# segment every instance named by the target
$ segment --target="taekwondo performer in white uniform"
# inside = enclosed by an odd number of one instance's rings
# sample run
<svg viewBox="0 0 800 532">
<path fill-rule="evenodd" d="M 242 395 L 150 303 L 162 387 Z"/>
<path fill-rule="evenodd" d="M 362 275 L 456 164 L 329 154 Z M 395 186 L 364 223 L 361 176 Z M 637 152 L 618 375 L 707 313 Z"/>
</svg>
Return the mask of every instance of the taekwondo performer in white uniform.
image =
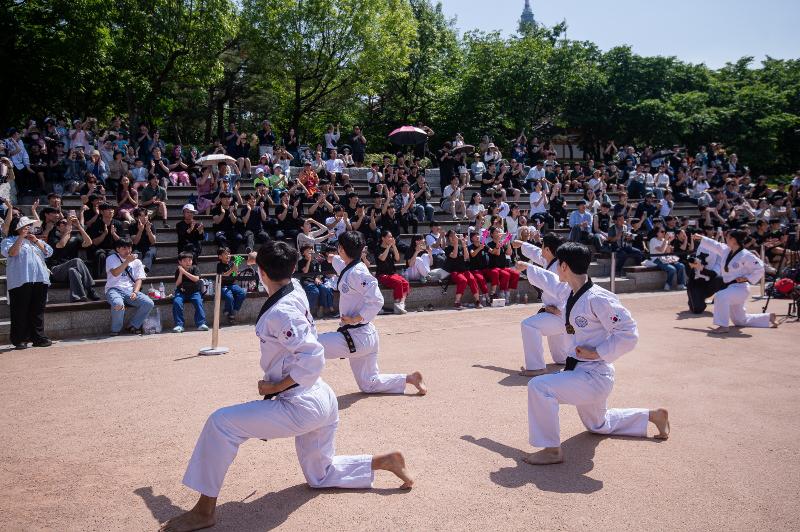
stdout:
<svg viewBox="0 0 800 532">
<path fill-rule="evenodd" d="M 749 284 L 757 284 L 764 274 L 764 264 L 757 256 L 744 248 L 743 244 L 748 235 L 744 230 L 734 229 L 726 234 L 726 245 L 698 234 L 694 235 L 694 239 L 700 241 L 703 246 L 715 250 L 721 259 L 721 267 L 722 287 L 714 296 L 713 323 L 718 326 L 710 332 L 717 334 L 725 334 L 729 332 L 730 321 L 737 327 L 777 327 L 776 315 L 772 313 L 748 314 L 744 305 L 749 297 Z"/>
<path fill-rule="evenodd" d="M 377 330 L 372 322 L 383 307 L 384 300 L 376 278 L 370 273 L 368 267 L 360 260 L 364 246 L 364 239 L 358 231 L 349 231 L 340 235 L 338 242 L 338 255 L 330 255 L 329 260 L 338 274 L 339 304 L 340 319 L 342 326 L 336 331 L 321 334 L 318 339 L 323 346 L 325 359 L 347 358 L 360 390 L 365 393 L 404 393 L 406 384 L 410 384 L 417 388 L 419 395 L 427 394 L 427 388 L 420 373 L 415 371 L 409 374 L 379 374 L 378 361 L 379 339 Z"/>
<path fill-rule="evenodd" d="M 402 454 L 335 456 L 334 441 L 339 418 L 337 400 L 333 390 L 319 377 L 325 365 L 322 346 L 319 342 L 304 290 L 291 278 L 299 258 L 299 253 L 284 242 L 273 241 L 265 244 L 248 260 L 257 264 L 261 280 L 270 295 L 262 308 L 255 327 L 260 343 L 260 364 L 265 376 L 258 383 L 258 391 L 266 400 L 258 400 L 219 409 L 209 417 L 199 437 L 183 480 L 184 485 L 202 494 L 193 509 L 172 519 L 163 525 L 161 530 L 170 532 L 189 531 L 214 526 L 216 501 L 227 471 L 243 442 L 250 438 L 268 439 L 294 437 L 300 466 L 309 485 L 314 488 L 332 487 L 362 489 L 371 487 L 376 469 L 389 470 L 403 480 L 402 488 L 410 488 L 413 482 L 406 471 Z"/>
<path fill-rule="evenodd" d="M 523 254 L 536 265 L 525 262 L 517 262 L 517 269 L 521 272 L 526 270 L 529 283 L 542 291 L 541 299 L 544 306 L 537 313 L 521 321 L 521 330 L 525 362 L 525 366 L 521 368 L 520 375 L 527 376 L 538 376 L 546 373 L 544 354 L 543 336 L 547 337 L 551 355 L 555 363 L 564 364 L 573 347 L 571 336 L 566 334 L 561 317 L 546 311 L 548 307 L 554 307 L 562 311 L 570 292 L 569 284 L 560 281 L 557 272 L 558 264 L 555 254 L 562 241 L 556 234 L 550 233 L 543 237 L 541 248 L 525 241 L 518 241 L 513 244 L 520 247 Z"/>
<path fill-rule="evenodd" d="M 528 384 L 529 441 L 532 445 L 544 449 L 526 456 L 523 460 L 534 465 L 545 465 L 563 462 L 564 456 L 560 445 L 559 404 L 574 404 L 585 427 L 593 433 L 646 437 L 648 422 L 654 423 L 659 431 L 655 438 L 666 439 L 669 435 L 668 411 L 661 409 L 651 410 L 639 408 L 608 409 L 606 402 L 614 386 L 614 361 L 634 348 L 639 340 L 636 323 L 614 294 L 592 283 L 587 274 L 591 259 L 591 251 L 584 245 L 572 242 L 561 245 L 557 252 L 559 278 L 570 285 L 571 291 L 562 317 L 566 333 L 575 336 L 575 356 L 568 357 L 563 372 L 532 378 Z"/>
</svg>

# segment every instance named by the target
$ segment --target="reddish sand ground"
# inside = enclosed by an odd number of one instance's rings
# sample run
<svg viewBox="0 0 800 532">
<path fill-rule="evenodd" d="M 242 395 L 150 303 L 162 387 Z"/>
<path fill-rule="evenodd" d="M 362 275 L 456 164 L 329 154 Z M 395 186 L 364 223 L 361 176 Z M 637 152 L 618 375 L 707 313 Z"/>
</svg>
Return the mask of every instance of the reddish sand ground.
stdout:
<svg viewBox="0 0 800 532">
<path fill-rule="evenodd" d="M 538 469 L 519 461 L 527 451 L 526 379 L 515 375 L 521 361 L 520 320 L 537 308 L 533 306 L 379 317 L 382 346 L 381 364 L 386 371 L 421 369 L 431 387 L 428 397 L 361 396 L 345 361 L 331 361 L 323 375 L 339 396 L 341 415 L 337 446 L 341 454 L 403 449 L 417 481 L 410 493 L 397 490 L 399 482 L 388 473 L 379 473 L 373 491 L 315 490 L 306 487 L 290 440 L 245 442 L 229 472 L 221 496 L 217 530 L 421 530 L 538 529 L 667 530 L 751 529 L 791 530 L 800 528 L 800 461 L 797 406 L 800 363 L 797 359 L 800 325 L 789 322 L 777 330 L 747 329 L 725 338 L 709 337 L 710 315 L 686 320 L 684 295 L 624 297 L 640 325 L 640 346 L 617 363 L 617 384 L 609 403 L 614 406 L 668 406 L 673 424 L 670 441 L 601 437 L 585 432 L 572 406 L 560 411 L 567 463 Z M 205 417 L 219 406 L 255 399 L 258 372 L 257 345 L 250 326 L 222 330 L 222 340 L 233 352 L 220 357 L 195 357 L 196 349 L 208 342 L 208 334 L 190 333 L 135 339 L 61 343 L 49 349 L 0 354 L 0 427 L 0 530 L 147 530 L 193 504 L 196 495 L 179 483 Z M 787 304 L 777 301 L 773 308 L 784 312 Z"/>
</svg>

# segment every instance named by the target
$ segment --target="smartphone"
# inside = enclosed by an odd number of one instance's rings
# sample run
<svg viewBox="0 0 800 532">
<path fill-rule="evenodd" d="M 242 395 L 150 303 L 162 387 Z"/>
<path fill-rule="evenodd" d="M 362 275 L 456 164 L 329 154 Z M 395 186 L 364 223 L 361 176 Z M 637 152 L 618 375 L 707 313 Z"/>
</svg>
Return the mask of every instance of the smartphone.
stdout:
<svg viewBox="0 0 800 532">
<path fill-rule="evenodd" d="M 68 211 L 68 218 L 76 217 L 76 211 L 73 209 L 72 209 Z"/>
</svg>

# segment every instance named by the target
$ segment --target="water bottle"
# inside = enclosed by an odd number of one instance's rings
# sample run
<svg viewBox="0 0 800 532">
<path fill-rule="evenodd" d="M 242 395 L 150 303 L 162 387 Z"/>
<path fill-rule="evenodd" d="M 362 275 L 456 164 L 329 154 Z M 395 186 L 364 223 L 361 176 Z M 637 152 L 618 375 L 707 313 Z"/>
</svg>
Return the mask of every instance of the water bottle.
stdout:
<svg viewBox="0 0 800 532">
<path fill-rule="evenodd" d="M 163 282 L 160 282 L 159 287 L 159 295 L 161 299 L 165 298 L 165 286 Z"/>
</svg>

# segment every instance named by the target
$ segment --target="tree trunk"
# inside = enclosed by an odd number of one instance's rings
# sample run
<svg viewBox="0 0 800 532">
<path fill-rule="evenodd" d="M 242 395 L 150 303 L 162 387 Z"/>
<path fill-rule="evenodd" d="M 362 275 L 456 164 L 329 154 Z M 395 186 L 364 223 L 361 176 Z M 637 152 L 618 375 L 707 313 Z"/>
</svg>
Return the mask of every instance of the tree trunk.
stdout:
<svg viewBox="0 0 800 532">
<path fill-rule="evenodd" d="M 208 93 L 208 102 L 206 110 L 205 117 L 204 140 L 205 144 L 210 144 L 211 140 L 211 136 L 213 120 L 214 110 L 214 88 L 209 86 Z"/>
<path fill-rule="evenodd" d="M 216 109 L 217 113 L 217 131 L 216 136 L 221 140 L 223 136 L 224 132 L 224 102 L 223 98 L 219 98 L 216 103 L 218 104 Z"/>
<path fill-rule="evenodd" d="M 296 78 L 294 84 L 294 95 L 292 115 L 290 127 L 294 128 L 299 137 L 299 125 L 301 110 L 301 84 L 300 80 Z"/>
</svg>

